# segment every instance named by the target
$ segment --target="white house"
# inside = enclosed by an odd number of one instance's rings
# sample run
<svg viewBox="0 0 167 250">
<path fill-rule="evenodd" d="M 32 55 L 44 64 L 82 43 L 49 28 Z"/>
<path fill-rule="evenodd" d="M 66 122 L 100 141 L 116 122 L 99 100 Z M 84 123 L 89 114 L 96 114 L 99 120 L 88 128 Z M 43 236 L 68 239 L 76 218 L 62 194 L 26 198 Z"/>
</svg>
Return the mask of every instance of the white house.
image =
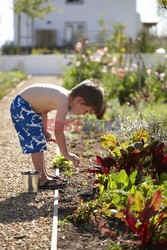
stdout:
<svg viewBox="0 0 167 250">
<path fill-rule="evenodd" d="M 136 9 L 136 0 L 50 0 L 50 4 L 59 9 L 59 10 L 46 15 L 44 19 L 34 19 L 34 24 L 32 27 L 32 20 L 28 17 L 21 13 L 21 25 L 20 34 L 18 34 L 18 17 L 19 16 L 15 15 L 14 22 L 14 43 L 16 46 L 20 40 L 21 47 L 63 47 L 76 42 L 77 38 L 81 34 L 88 38 L 91 43 L 97 41 L 100 28 L 99 21 L 102 15 L 108 28 L 108 32 L 112 32 L 114 24 L 118 22 L 124 24 L 126 28 L 126 32 L 127 36 L 134 39 L 141 28 L 140 16 Z"/>
</svg>

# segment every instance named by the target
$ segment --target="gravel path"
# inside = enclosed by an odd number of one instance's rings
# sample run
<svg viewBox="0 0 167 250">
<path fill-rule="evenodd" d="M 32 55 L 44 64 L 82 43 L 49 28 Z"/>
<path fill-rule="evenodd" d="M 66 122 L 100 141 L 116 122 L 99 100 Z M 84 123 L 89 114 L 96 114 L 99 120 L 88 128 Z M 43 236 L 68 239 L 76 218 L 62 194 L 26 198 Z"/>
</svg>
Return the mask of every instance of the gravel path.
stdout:
<svg viewBox="0 0 167 250">
<path fill-rule="evenodd" d="M 22 89 L 36 82 L 47 82 L 60 84 L 60 79 L 53 77 L 48 77 L 32 77 L 18 85 L 18 87 L 10 92 L 7 96 L 0 100 L 0 112 L 1 116 L 0 123 L 0 151 L 1 155 L 0 160 L 0 165 L 1 169 L 0 176 L 0 250 L 21 250 L 26 249 L 30 250 L 39 249 L 50 249 L 51 233 L 52 229 L 53 201 L 54 191 L 43 191 L 36 194 L 26 194 L 22 192 L 21 171 L 29 170 L 33 170 L 29 155 L 23 155 L 21 151 L 16 133 L 12 124 L 9 112 L 9 106 L 14 96 Z M 54 172 L 51 168 L 51 161 L 55 153 L 55 145 L 50 143 L 48 146 L 48 150 L 46 154 L 46 159 L 47 169 L 50 168 L 50 172 Z"/>
</svg>

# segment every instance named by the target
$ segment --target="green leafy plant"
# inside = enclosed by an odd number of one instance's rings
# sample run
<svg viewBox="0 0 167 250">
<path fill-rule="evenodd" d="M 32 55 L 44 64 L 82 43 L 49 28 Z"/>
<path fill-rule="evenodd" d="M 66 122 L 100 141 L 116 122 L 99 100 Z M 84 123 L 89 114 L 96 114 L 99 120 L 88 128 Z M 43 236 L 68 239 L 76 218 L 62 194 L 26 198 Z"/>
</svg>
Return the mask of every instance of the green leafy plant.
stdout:
<svg viewBox="0 0 167 250">
<path fill-rule="evenodd" d="M 135 183 L 136 181 L 137 171 L 134 171 L 129 177 L 127 174 L 125 171 L 126 170 L 122 170 L 118 173 L 111 173 L 107 176 L 99 174 L 96 175 L 96 177 L 98 180 L 99 181 L 98 186 L 101 194 L 107 190 L 120 190 L 127 191 L 131 189 Z"/>
<path fill-rule="evenodd" d="M 118 208 L 121 209 L 127 202 L 128 194 L 134 194 L 136 189 L 134 185 L 136 180 L 137 171 L 136 171 L 129 176 L 128 176 L 124 170 L 123 170 L 119 172 L 121 173 L 111 173 L 107 175 L 101 174 L 96 174 L 96 180 L 98 180 L 98 193 L 96 193 L 95 199 L 85 203 L 81 200 L 79 208 L 76 210 L 72 218 L 76 221 L 87 221 L 87 222 L 91 220 L 95 213 L 96 214 L 101 215 L 109 217 L 114 212 L 110 209 Z"/>
<path fill-rule="evenodd" d="M 59 169 L 66 171 L 64 170 L 68 170 L 70 169 L 72 165 L 71 162 L 66 159 L 65 159 L 63 155 L 57 155 L 57 157 L 56 155 L 52 161 L 52 165 L 57 168 L 61 168 Z"/>
<path fill-rule="evenodd" d="M 97 208 L 98 204 L 98 200 L 95 200 L 87 202 L 83 202 L 83 200 L 80 201 L 80 206 L 76 209 L 72 215 L 68 217 L 68 219 L 73 221 L 75 222 L 79 222 L 81 223 L 86 222 L 90 222 L 91 219 L 93 215 L 93 211 Z"/>
<path fill-rule="evenodd" d="M 62 218 L 64 219 L 59 219 L 58 221 L 58 225 L 60 228 L 65 226 L 69 224 L 69 222 L 67 218 Z"/>
</svg>

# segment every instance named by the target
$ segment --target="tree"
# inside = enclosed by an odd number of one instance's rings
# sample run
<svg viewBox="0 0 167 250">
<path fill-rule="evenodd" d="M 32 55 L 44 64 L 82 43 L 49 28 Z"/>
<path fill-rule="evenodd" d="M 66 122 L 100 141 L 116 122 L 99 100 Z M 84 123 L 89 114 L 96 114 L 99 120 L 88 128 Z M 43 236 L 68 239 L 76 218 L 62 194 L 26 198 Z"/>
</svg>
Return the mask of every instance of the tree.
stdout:
<svg viewBox="0 0 167 250">
<path fill-rule="evenodd" d="M 167 0 L 157 0 L 160 7 L 167 10 Z"/>
<path fill-rule="evenodd" d="M 34 40 L 33 36 L 34 26 L 34 19 L 37 18 L 44 18 L 45 15 L 53 11 L 53 7 L 51 5 L 47 4 L 50 1 L 48 0 L 15 0 L 14 7 L 14 11 L 18 16 L 18 37 L 17 41 L 18 41 L 17 45 L 18 49 L 17 48 L 17 53 L 20 53 L 20 39 L 21 21 L 21 13 L 23 13 L 30 17 L 31 18 L 32 34 L 32 44 L 34 45 L 33 39 Z"/>
</svg>

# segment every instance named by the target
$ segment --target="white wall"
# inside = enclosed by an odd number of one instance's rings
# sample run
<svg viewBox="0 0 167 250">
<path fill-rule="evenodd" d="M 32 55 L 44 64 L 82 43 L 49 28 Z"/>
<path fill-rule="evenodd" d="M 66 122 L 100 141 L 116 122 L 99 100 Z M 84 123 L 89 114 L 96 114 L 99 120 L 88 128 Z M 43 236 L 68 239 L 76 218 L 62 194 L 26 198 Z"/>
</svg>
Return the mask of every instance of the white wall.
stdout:
<svg viewBox="0 0 167 250">
<path fill-rule="evenodd" d="M 6 71 L 15 69 L 19 69 L 23 71 L 28 74 L 37 75 L 45 75 L 52 74 L 50 75 L 61 74 L 63 71 L 63 67 L 66 67 L 74 56 L 70 55 L 21 55 L 11 56 L 3 55 L 5 56 L 0 56 L 0 71 Z"/>
<path fill-rule="evenodd" d="M 28 74 L 37 75 L 52 75 L 59 74 L 63 73 L 63 67 L 67 67 L 71 61 L 75 59 L 75 55 L 22 55 L 20 56 L 0 56 L 0 71 L 7 71 L 15 69 L 19 69 L 23 71 Z M 143 54 L 142 57 L 145 63 L 146 67 L 151 67 L 163 62 L 167 59 L 167 54 L 155 54 Z"/>
</svg>

